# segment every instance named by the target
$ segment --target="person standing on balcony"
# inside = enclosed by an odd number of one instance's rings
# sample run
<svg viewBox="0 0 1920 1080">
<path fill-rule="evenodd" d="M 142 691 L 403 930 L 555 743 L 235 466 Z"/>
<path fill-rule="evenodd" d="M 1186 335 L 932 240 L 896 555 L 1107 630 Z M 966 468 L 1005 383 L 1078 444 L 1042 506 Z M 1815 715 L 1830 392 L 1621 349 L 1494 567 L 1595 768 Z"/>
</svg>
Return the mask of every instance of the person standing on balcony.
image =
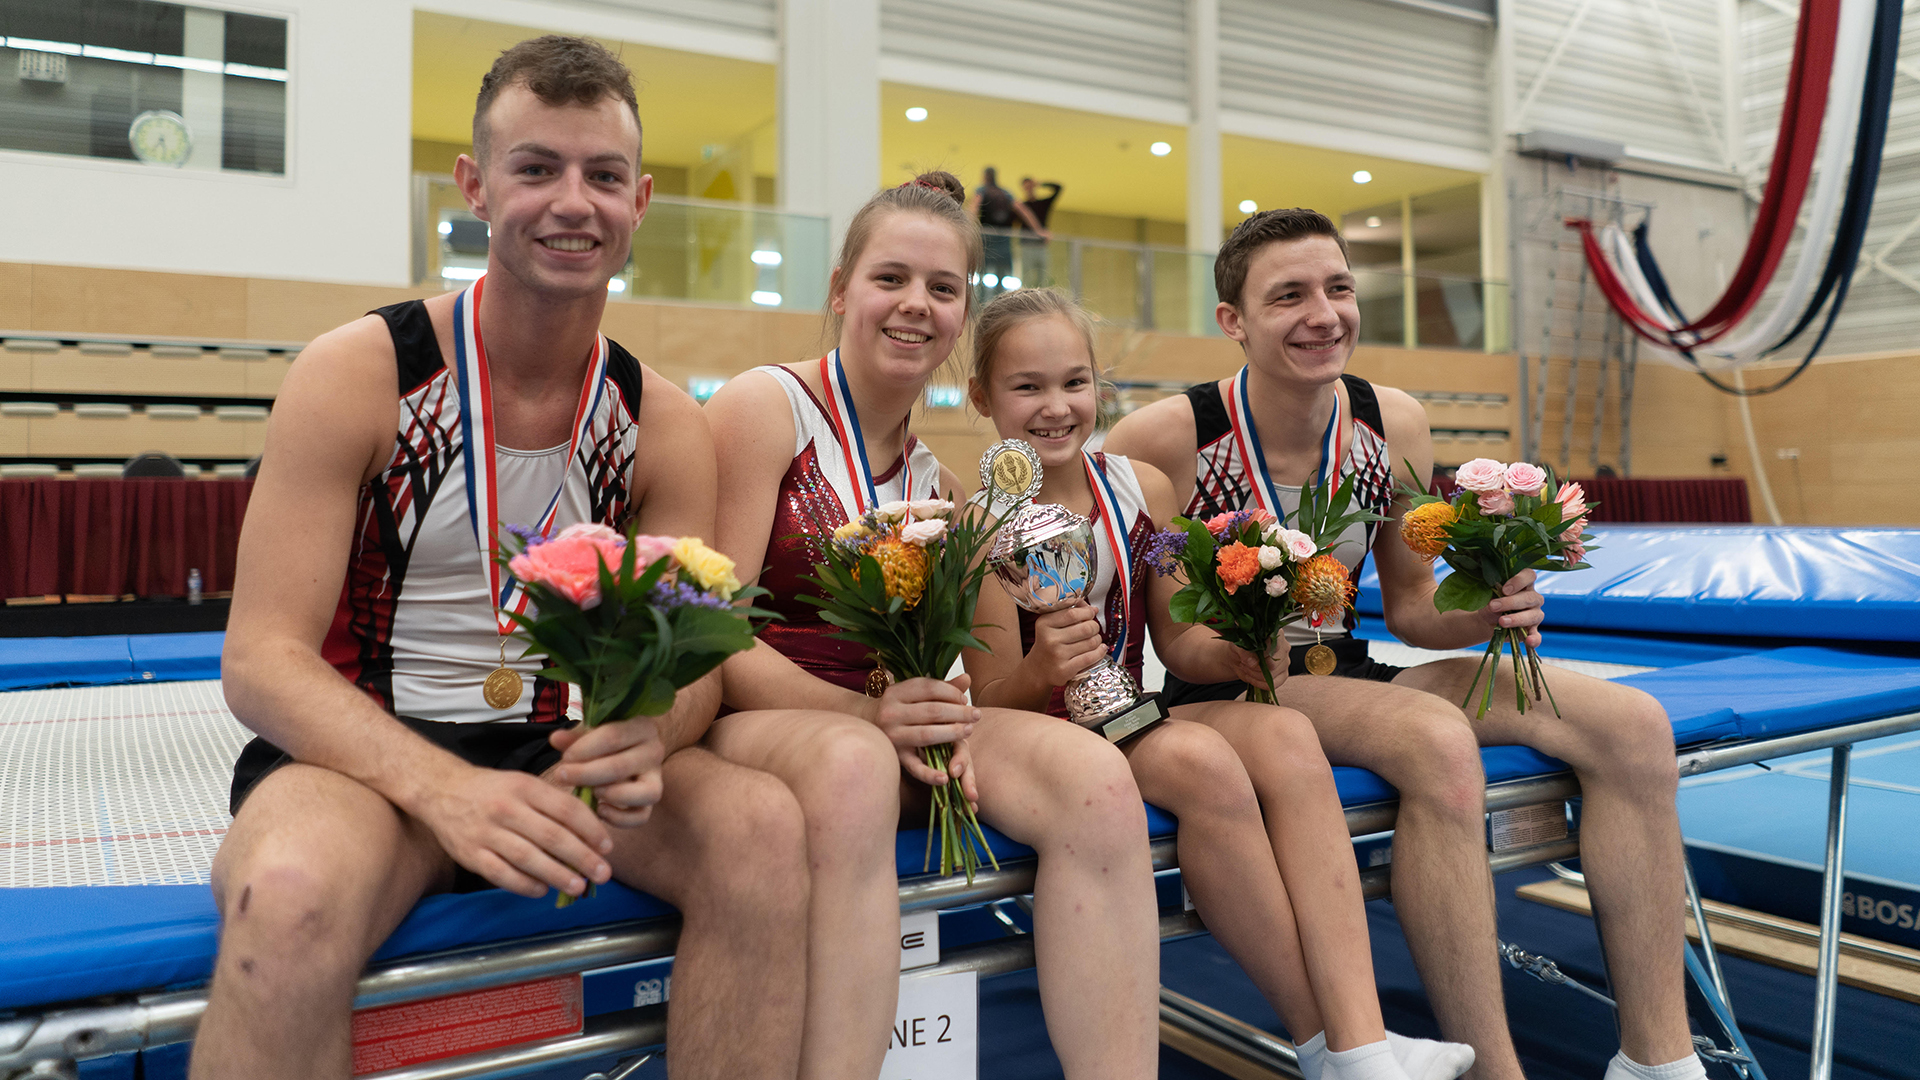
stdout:
<svg viewBox="0 0 1920 1080">
<path fill-rule="evenodd" d="M 1021 179 L 1022 190 L 1025 197 L 1021 204 L 1029 213 L 1038 228 L 1029 227 L 1023 219 L 1020 240 L 1021 258 L 1019 268 L 1023 285 L 1030 287 L 1044 287 L 1051 284 L 1048 273 L 1048 252 L 1046 244 L 1051 235 L 1040 235 L 1048 227 L 1052 208 L 1062 189 L 1062 185 L 1052 181 L 1037 184 L 1031 176 Z M 1048 191 L 1045 197 L 1037 197 L 1038 187 L 1046 187 Z"/>
<path fill-rule="evenodd" d="M 1458 705 L 1478 670 L 1476 658 L 1449 658 L 1402 669 L 1370 659 L 1366 641 L 1341 632 L 1327 641 L 1337 661 L 1330 674 L 1307 674 L 1311 635 L 1291 634 L 1276 656 L 1290 674 L 1274 689 L 1277 703 L 1308 715 L 1331 762 L 1372 769 L 1399 790 L 1400 804 L 1391 860 L 1393 901 L 1443 1034 L 1476 1049 L 1475 1080 L 1517 1080 L 1523 1075 L 1506 1024 L 1486 842 L 1482 746 L 1523 745 L 1560 759 L 1575 771 L 1583 797 L 1580 852 L 1616 997 L 1621 1045 L 1606 1080 L 1700 1080 L 1706 1075 L 1691 1043 L 1684 991 L 1683 851 L 1675 804 L 1678 777 L 1671 726 L 1659 703 L 1639 690 L 1563 670 L 1553 675 L 1560 707 L 1518 713 L 1509 674 L 1497 671 L 1492 708 L 1477 720 Z M 1166 474 L 1187 517 L 1259 507 L 1284 517 L 1307 479 L 1351 477 L 1357 504 L 1392 517 L 1390 524 L 1359 526 L 1336 550 L 1355 578 L 1369 550 L 1376 559 L 1387 629 L 1409 646 L 1446 652 L 1485 644 L 1494 628 L 1521 629 L 1537 646 L 1543 601 L 1530 570 L 1515 577 L 1480 612 L 1437 611 L 1433 570 L 1398 539 L 1395 480 L 1425 489 L 1433 469 L 1432 436 L 1422 407 L 1406 393 L 1345 374 L 1359 332 L 1360 310 L 1344 241 L 1332 220 L 1308 209 L 1256 213 L 1237 225 L 1216 258 L 1217 322 L 1246 355 L 1242 372 L 1149 405 L 1118 423 L 1106 443 L 1107 452 L 1146 461 Z M 1168 675 L 1167 705 L 1242 697 L 1245 683 L 1190 684 Z"/>
<path fill-rule="evenodd" d="M 1014 272 L 1012 252 L 1012 230 L 1017 223 L 1031 229 L 1043 240 L 1052 238 L 1043 223 L 1010 192 L 998 185 L 996 168 L 988 165 L 983 172 L 983 181 L 968 200 L 967 209 L 978 221 L 982 228 L 983 258 L 980 282 L 983 295 L 990 296 L 1000 291 L 1017 287 L 1025 282 L 1006 283 L 1005 278 Z"/>
</svg>

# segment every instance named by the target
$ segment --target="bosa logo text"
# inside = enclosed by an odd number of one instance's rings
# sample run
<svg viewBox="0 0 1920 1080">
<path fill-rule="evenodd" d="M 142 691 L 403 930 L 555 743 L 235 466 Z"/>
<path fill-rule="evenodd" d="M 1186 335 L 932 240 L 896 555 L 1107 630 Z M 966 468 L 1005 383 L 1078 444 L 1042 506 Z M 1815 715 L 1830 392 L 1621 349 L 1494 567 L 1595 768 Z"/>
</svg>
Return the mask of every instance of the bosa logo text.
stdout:
<svg viewBox="0 0 1920 1080">
<path fill-rule="evenodd" d="M 1842 898 L 1841 914 L 1868 920 L 1903 929 L 1915 928 L 1914 905 L 1910 903 L 1899 903 L 1862 894 L 1844 892 Z"/>
</svg>

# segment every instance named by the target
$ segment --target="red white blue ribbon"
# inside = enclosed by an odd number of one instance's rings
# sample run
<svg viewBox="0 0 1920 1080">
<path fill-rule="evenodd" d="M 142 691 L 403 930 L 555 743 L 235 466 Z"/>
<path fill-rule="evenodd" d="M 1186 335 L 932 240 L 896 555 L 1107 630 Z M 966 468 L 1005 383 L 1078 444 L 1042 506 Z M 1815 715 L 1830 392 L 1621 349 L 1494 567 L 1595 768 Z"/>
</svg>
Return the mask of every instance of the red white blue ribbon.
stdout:
<svg viewBox="0 0 1920 1080">
<path fill-rule="evenodd" d="M 1248 394 L 1248 368 L 1244 366 L 1235 378 L 1232 394 L 1227 395 L 1227 411 L 1241 461 L 1256 502 L 1283 524 L 1288 517 L 1268 467 L 1250 406 Z M 1323 438 L 1323 451 L 1316 484 L 1323 489 L 1337 472 L 1343 452 L 1342 440 L 1341 409 L 1336 391 L 1335 405 Z"/>
<path fill-rule="evenodd" d="M 481 277 L 455 299 L 453 332 L 469 518 L 488 579 L 499 632 L 503 637 L 514 629 L 507 612 L 524 613 L 529 600 L 522 586 L 499 561 L 498 494 L 495 461 L 496 442 L 490 373 L 479 322 L 479 309 L 485 278 Z M 544 537 L 550 533 L 566 478 L 591 423 L 603 391 L 609 344 L 603 335 L 596 335 L 587 377 L 581 388 L 561 480 L 539 520 L 530 527 Z"/>
<path fill-rule="evenodd" d="M 860 516 L 881 503 L 864 441 L 864 437 L 846 376 L 836 349 L 821 358 L 821 381 L 826 392 L 831 422 L 842 452 L 855 502 L 853 517 Z M 909 500 L 915 498 L 910 455 L 903 446 L 903 471 L 902 498 Z"/>
<path fill-rule="evenodd" d="M 1083 449 L 1083 462 L 1087 472 L 1097 512 L 1103 523 L 1109 549 L 1115 561 L 1115 570 L 1112 587 L 1119 590 L 1122 599 L 1120 624 L 1109 654 L 1119 663 L 1123 658 L 1127 634 L 1130 626 L 1133 558 L 1127 524 L 1122 517 L 1119 502 L 1105 470 L 1096 460 L 1093 454 Z"/>
</svg>

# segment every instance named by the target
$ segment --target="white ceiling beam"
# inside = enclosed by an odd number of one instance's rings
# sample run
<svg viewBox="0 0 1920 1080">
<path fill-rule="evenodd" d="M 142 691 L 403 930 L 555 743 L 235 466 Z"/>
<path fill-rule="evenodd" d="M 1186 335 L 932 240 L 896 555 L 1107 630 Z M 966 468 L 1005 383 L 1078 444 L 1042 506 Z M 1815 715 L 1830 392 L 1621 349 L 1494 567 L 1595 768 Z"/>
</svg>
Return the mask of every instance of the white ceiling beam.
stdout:
<svg viewBox="0 0 1920 1080">
<path fill-rule="evenodd" d="M 1563 28 L 1523 97 L 1511 122 L 1515 131 L 1525 130 L 1525 124 L 1532 107 L 1591 8 L 1593 0 L 1580 0 L 1579 5 Z"/>
</svg>

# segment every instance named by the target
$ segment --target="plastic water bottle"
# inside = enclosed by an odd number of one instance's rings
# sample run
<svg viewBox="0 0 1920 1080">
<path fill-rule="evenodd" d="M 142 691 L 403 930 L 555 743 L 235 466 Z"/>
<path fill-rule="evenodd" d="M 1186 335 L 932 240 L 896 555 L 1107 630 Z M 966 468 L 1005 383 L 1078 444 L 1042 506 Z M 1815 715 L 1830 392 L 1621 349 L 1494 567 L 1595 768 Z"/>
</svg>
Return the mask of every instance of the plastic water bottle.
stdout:
<svg viewBox="0 0 1920 1080">
<path fill-rule="evenodd" d="M 187 581 L 188 593 L 188 604 L 193 605 L 199 605 L 202 601 L 203 580 L 200 570 L 192 567 L 189 572 Z"/>
</svg>

